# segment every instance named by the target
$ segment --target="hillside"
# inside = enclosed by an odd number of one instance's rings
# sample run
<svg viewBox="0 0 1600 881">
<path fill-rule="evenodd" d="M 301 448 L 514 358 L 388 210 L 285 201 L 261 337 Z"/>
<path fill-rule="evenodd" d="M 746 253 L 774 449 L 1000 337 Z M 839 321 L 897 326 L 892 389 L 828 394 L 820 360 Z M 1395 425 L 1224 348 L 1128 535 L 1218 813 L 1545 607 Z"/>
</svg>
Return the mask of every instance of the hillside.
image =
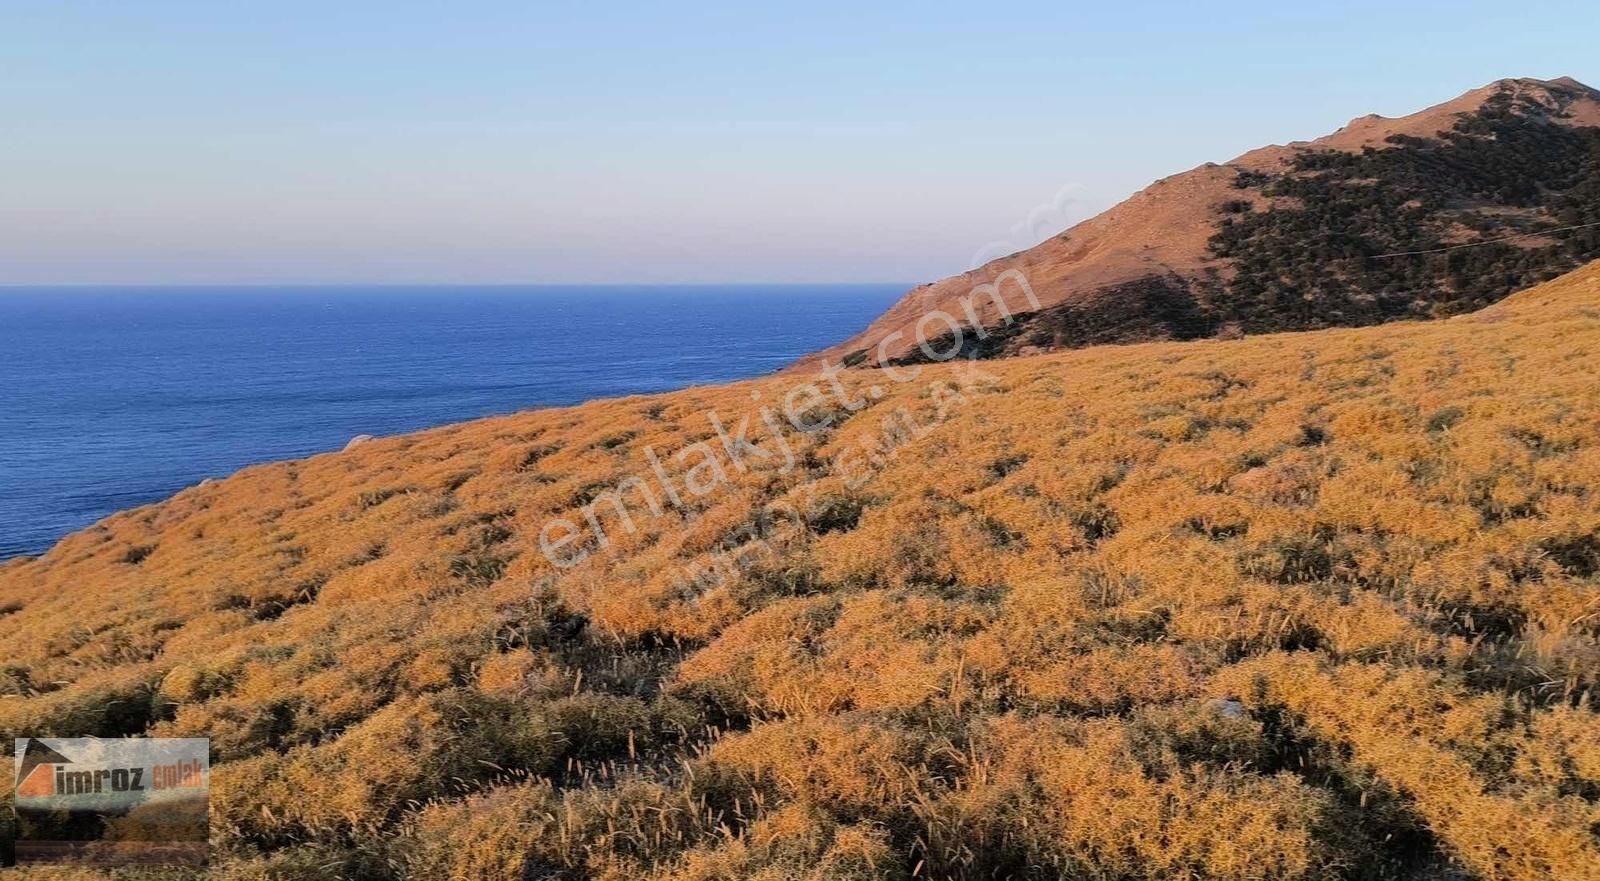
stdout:
<svg viewBox="0 0 1600 881">
<path fill-rule="evenodd" d="M 800 368 L 813 368 L 824 359 L 855 365 L 918 359 L 916 323 L 938 309 L 963 322 L 1003 328 L 983 341 L 969 339 L 969 354 L 990 357 L 1102 344 L 1370 325 L 1397 319 L 1447 316 L 1470 311 L 1600 257 L 1600 227 L 1551 232 L 1600 221 L 1600 93 L 1568 77 L 1554 81 L 1508 78 L 1399 120 L 1368 115 L 1321 139 L 1254 150 L 1222 165 L 1208 164 L 1157 182 L 1119 205 L 1043 243 L 970 272 L 915 289 L 859 335 L 800 361 Z M 1014 321 L 973 291 L 998 281 Z M 1456 252 L 1386 257 L 1477 242 L 1485 245 Z M 1008 274 L 1025 277 L 1038 302 L 1031 304 Z M 923 336 L 945 332 L 934 322 Z"/>
<path fill-rule="evenodd" d="M 247 470 L 111 518 L 0 572 L 0 735 L 187 735 L 213 738 L 216 879 L 1006 879 L 1600 879 L 1600 724 L 1594 704 L 1600 644 L 1600 263 L 1476 313 L 1446 320 L 1190 343 L 1152 343 L 907 371 L 847 370 L 836 389 L 786 376 L 477 421 Z M 732 432 L 750 414 L 750 448 L 725 449 L 710 413 Z M 767 418 L 788 397 L 805 430 Z M 24 871 L 17 878 L 100 876 Z"/>
</svg>

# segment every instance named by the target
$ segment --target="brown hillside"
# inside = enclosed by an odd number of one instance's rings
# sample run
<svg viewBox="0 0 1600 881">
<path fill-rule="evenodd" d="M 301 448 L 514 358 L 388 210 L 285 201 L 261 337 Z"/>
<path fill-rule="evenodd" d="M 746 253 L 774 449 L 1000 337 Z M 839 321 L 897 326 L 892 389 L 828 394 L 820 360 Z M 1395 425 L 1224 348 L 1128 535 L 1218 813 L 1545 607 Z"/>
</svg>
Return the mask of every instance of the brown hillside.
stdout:
<svg viewBox="0 0 1600 881">
<path fill-rule="evenodd" d="M 1414 257 L 1344 273 L 1336 290 L 1322 293 L 1282 272 L 1268 272 L 1283 290 L 1233 289 L 1241 258 L 1277 259 L 1285 241 L 1257 241 L 1256 254 L 1218 252 L 1216 236 L 1242 214 L 1289 213 L 1309 200 L 1341 214 L 1331 224 L 1288 231 L 1286 247 L 1312 251 L 1292 258 L 1311 264 L 1318 275 L 1349 268 L 1341 259 L 1369 261 L 1372 255 L 1480 240 L 1600 219 L 1594 193 L 1600 193 L 1600 93 L 1570 78 L 1502 80 L 1416 114 L 1395 119 L 1366 115 L 1321 139 L 1253 150 L 1223 165 L 1208 164 L 1161 180 L 1107 211 L 1027 250 L 912 291 L 860 334 L 798 362 L 798 370 L 813 369 L 825 360 L 861 365 L 887 358 L 916 357 L 917 323 L 935 310 L 993 327 L 1005 317 L 974 289 L 998 281 L 1010 312 L 1034 312 L 975 355 L 1002 355 L 1095 344 L 1208 336 L 1233 323 L 1257 333 L 1364 324 L 1469 311 L 1525 286 L 1600 256 L 1600 235 L 1544 243 L 1561 245 L 1531 262 L 1511 245 L 1499 251 L 1500 265 L 1453 267 Z M 1295 168 L 1328 151 L 1357 154 L 1365 150 L 1408 152 L 1416 161 L 1377 172 L 1393 176 L 1394 206 L 1420 204 L 1404 234 L 1383 227 L 1393 210 L 1343 211 L 1339 193 L 1274 195 L 1274 188 L 1291 191 L 1294 178 L 1327 173 L 1323 167 Z M 1457 180 L 1440 170 L 1463 163 L 1430 161 L 1459 142 L 1440 138 L 1465 120 L 1480 122 L 1501 116 L 1594 134 L 1588 168 L 1559 186 L 1590 206 L 1545 204 L 1519 191 L 1528 178 L 1549 186 L 1580 145 L 1484 136 L 1485 157 L 1473 157 L 1470 180 Z M 1393 309 L 1348 308 L 1345 300 L 1394 299 Z M 1019 273 L 1039 300 L 1036 311 L 1014 281 Z M 1303 299 L 1311 304 L 1303 313 L 1287 309 L 1279 301 Z M 1370 180 L 1352 174 L 1350 189 L 1370 190 Z M 1532 166 L 1511 172 L 1507 155 Z M 946 326 L 933 322 L 924 336 L 936 337 Z M 1470 274 L 1477 284 L 1469 288 L 1460 282 Z"/>
<path fill-rule="evenodd" d="M 1475 314 L 1444 321 L 1197 343 L 1154 343 L 898 373 L 849 370 L 837 391 L 785 377 L 487 419 L 257 468 L 112 517 L 0 572 L 0 735 L 187 735 L 213 739 L 215 879 L 764 879 L 1481 879 L 1600 880 L 1600 716 L 1600 264 Z M 757 413 L 739 464 L 723 451 L 709 412 L 729 426 Z M 761 427 L 760 408 L 791 396 L 806 429 Z M 17 878 L 103 877 L 89 873 L 18 872 Z M 587 510 L 608 536 L 598 548 Z"/>
</svg>

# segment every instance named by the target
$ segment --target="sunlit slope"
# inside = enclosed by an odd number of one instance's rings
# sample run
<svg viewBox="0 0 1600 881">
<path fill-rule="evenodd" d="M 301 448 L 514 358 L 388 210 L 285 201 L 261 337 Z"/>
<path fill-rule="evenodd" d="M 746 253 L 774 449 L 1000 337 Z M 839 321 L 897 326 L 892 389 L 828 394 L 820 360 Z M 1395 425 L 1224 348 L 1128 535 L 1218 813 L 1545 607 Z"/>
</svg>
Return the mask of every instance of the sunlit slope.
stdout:
<svg viewBox="0 0 1600 881">
<path fill-rule="evenodd" d="M 1565 76 L 1556 80 L 1503 79 L 1403 118 L 1364 116 L 1317 140 L 1262 147 L 1220 164 L 1208 163 L 1161 180 L 1101 214 L 1032 246 L 963 273 L 913 289 L 858 335 L 801 360 L 810 370 L 823 361 L 870 365 L 915 357 L 919 326 L 929 337 L 944 331 L 939 323 L 921 324 L 928 314 L 941 311 L 965 323 L 994 327 L 1013 312 L 1029 312 L 972 353 L 991 358 L 1103 344 L 1365 326 L 1396 320 L 1452 316 L 1472 311 L 1600 256 L 1600 92 Z M 990 283 L 1004 288 L 1004 308 L 975 293 Z M 1017 274 L 1028 281 L 1027 295 L 1017 288 Z M 1468 243 L 1474 247 L 1446 253 L 1440 249 Z"/>
<path fill-rule="evenodd" d="M 213 737 L 218 878 L 862 878 L 1600 878 L 1600 724 L 1590 703 L 1600 666 L 1600 274 L 1594 265 L 1477 314 L 1439 322 L 1210 342 L 1096 349 L 895 376 L 858 369 L 797 395 L 818 432 L 787 428 L 780 444 L 762 418 L 802 381 L 794 376 L 484 420 L 257 468 L 104 521 L 35 559 L 0 567 L 0 734 L 151 734 Z M 732 461 L 707 413 L 732 430 L 749 414 L 754 450 Z M 607 537 L 599 548 L 585 506 Z"/>
</svg>

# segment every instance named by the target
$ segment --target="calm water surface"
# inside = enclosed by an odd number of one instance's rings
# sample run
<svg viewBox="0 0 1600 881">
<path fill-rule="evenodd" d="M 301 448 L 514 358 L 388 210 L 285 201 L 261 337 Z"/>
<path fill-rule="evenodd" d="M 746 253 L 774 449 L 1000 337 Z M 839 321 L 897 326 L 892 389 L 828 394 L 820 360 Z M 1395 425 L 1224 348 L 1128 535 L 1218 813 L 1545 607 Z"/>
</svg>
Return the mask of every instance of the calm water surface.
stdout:
<svg viewBox="0 0 1600 881">
<path fill-rule="evenodd" d="M 209 476 L 224 476 L 246 465 L 338 449 L 356 434 L 393 434 L 481 416 L 760 375 L 856 332 L 903 293 L 905 285 L 866 286 L 126 289 L 0 290 L 0 557 L 41 552 L 61 537 L 117 510 L 158 500 Z"/>
</svg>

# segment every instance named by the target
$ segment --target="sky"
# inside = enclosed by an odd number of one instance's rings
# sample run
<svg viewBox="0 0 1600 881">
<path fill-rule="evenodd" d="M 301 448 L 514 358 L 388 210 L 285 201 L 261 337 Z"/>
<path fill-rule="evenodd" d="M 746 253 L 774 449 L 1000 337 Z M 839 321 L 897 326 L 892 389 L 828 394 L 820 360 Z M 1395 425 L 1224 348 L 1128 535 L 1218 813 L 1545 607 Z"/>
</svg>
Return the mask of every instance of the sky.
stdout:
<svg viewBox="0 0 1600 881">
<path fill-rule="evenodd" d="M 0 285 L 93 284 L 921 282 L 1027 246 L 1118 201 L 1155 179 L 1266 144 L 1316 137 L 1368 112 L 1400 116 L 1505 76 L 1572 77 L 1600 86 L 1600 3 L 1453 2 L 1017 3 L 765 3 L 327 2 L 0 2 Z"/>
</svg>

